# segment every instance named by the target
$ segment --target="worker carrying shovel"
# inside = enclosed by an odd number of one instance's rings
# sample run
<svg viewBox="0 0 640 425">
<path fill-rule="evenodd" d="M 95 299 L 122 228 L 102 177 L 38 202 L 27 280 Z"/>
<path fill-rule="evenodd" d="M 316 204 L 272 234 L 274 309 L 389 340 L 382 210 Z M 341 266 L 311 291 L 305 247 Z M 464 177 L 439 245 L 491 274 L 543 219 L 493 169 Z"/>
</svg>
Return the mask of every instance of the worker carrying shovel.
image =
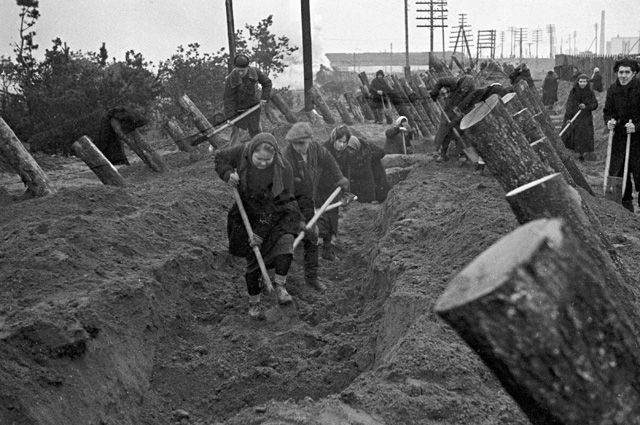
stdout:
<svg viewBox="0 0 640 425">
<path fill-rule="evenodd" d="M 220 178 L 229 184 L 238 194 L 235 205 L 229 210 L 227 226 L 230 253 L 235 256 L 245 257 L 247 261 L 245 277 L 249 299 L 249 317 L 260 320 L 265 317 L 260 305 L 261 281 L 267 283 L 267 289 L 273 273 L 275 294 L 279 304 L 289 304 L 293 301 L 286 288 L 286 282 L 293 255 L 293 240 L 302 228 L 303 219 L 294 196 L 294 182 L 292 168 L 282 155 L 273 134 L 259 133 L 249 143 L 220 150 L 215 156 L 215 168 Z M 257 253 L 255 247 L 259 248 Z"/>
<path fill-rule="evenodd" d="M 268 76 L 258 68 L 249 66 L 250 60 L 246 55 L 240 54 L 234 58 L 234 68 L 227 76 L 225 80 L 224 97 L 224 110 L 226 119 L 231 120 L 258 104 L 266 104 L 270 98 L 272 83 Z M 230 146 L 237 144 L 239 139 L 240 129 L 247 129 L 251 138 L 262 131 L 260 121 L 260 107 L 253 112 L 233 125 L 230 140 Z M 256 96 L 256 86 L 259 82 L 262 93 L 259 101 Z"/>
<path fill-rule="evenodd" d="M 621 202 L 624 207 L 633 212 L 634 208 L 632 201 L 632 187 L 630 174 L 633 174 L 637 190 L 640 179 L 640 133 L 637 128 L 640 123 L 640 81 L 635 77 L 639 70 L 639 64 L 634 60 L 626 58 L 615 62 L 613 70 L 617 76 L 617 80 L 608 88 L 603 113 L 603 118 L 609 130 L 613 132 L 610 160 L 606 163 L 607 175 L 622 178 L 624 174 L 625 164 L 628 160 L 628 171 Z M 630 137 L 629 157 L 626 155 L 628 133 Z"/>
<path fill-rule="evenodd" d="M 335 159 L 324 147 L 317 143 L 313 143 L 313 133 L 310 124 L 306 122 L 300 122 L 293 125 L 284 138 L 288 143 L 283 156 L 292 165 L 294 179 L 295 197 L 306 222 L 310 222 L 314 218 L 316 206 L 314 202 L 317 196 L 319 183 L 322 179 L 322 185 L 329 185 L 334 188 L 341 188 L 343 193 L 346 193 L 349 186 L 348 180 L 343 176 Z M 326 286 L 318 280 L 318 228 L 314 223 L 307 231 L 303 238 L 304 258 L 304 274 L 306 284 L 321 292 L 326 290 Z"/>
</svg>

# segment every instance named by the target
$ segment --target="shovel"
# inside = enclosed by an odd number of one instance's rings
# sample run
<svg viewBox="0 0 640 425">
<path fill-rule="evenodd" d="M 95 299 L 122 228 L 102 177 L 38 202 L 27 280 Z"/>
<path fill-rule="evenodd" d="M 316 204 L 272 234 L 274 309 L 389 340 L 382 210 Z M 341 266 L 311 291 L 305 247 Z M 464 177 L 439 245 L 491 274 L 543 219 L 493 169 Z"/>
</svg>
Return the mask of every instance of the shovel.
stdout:
<svg viewBox="0 0 640 425">
<path fill-rule="evenodd" d="M 253 250 L 260 268 L 264 283 L 266 289 L 269 293 L 273 291 L 273 287 L 262 256 L 259 247 L 253 246 Z M 252 236 L 253 234 L 252 228 L 245 210 L 237 188 L 233 188 L 233 194 L 247 232 L 247 234 Z"/>
<path fill-rule="evenodd" d="M 477 163 L 479 159 L 479 156 L 475 148 L 471 146 L 467 143 L 463 139 L 455 127 L 453 127 L 454 136 L 460 141 L 463 147 L 463 152 L 472 163 Z M 435 101 L 434 103 L 437 105 L 441 113 L 444 117 L 448 124 L 451 124 L 451 121 L 439 102 Z"/>
<path fill-rule="evenodd" d="M 325 210 L 325 212 L 327 212 L 336 208 L 344 206 L 345 207 L 351 203 L 355 201 L 359 198 L 355 195 L 351 194 L 347 194 L 344 199 L 338 202 L 332 204 L 328 206 Z"/>
<path fill-rule="evenodd" d="M 558 137 L 562 137 L 563 135 L 568 129 L 577 117 L 578 117 L 582 110 L 578 110 L 578 111 L 566 125 L 560 132 Z"/>
<path fill-rule="evenodd" d="M 387 124 L 389 125 L 393 123 L 393 119 L 390 111 L 388 106 L 387 108 L 387 101 L 390 106 L 390 102 L 389 99 L 387 95 L 383 95 L 382 104 L 383 104 L 383 108 Z"/>
<path fill-rule="evenodd" d="M 342 188 L 338 187 L 332 193 L 323 204 L 315 213 L 311 219 L 305 226 L 305 230 L 301 231 L 295 239 L 293 243 L 293 249 L 295 249 L 304 238 L 305 235 L 305 231 L 311 230 L 319 218 L 327 209 L 333 200 L 337 197 Z"/>
</svg>

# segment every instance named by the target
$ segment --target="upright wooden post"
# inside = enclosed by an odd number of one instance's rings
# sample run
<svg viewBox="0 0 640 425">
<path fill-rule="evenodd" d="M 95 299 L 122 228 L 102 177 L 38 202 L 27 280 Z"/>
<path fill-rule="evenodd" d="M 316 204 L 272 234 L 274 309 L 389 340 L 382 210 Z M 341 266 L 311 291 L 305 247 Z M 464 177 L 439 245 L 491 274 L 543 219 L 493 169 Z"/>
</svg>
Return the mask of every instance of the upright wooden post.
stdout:
<svg viewBox="0 0 640 425">
<path fill-rule="evenodd" d="M 228 69 L 230 73 L 234 67 L 233 63 L 236 55 L 235 32 L 234 17 L 233 8 L 233 4 L 232 0 L 225 0 L 226 13 L 227 29 L 229 52 L 229 60 Z"/>
<path fill-rule="evenodd" d="M 604 272 L 591 257 L 591 252 L 568 225 L 557 219 L 533 221 L 516 229 L 481 254 L 454 278 L 436 304 L 435 310 L 483 360 L 534 425 L 561 425 L 640 424 L 640 373 L 639 342 L 629 319 L 612 300 L 604 283 Z"/>
<path fill-rule="evenodd" d="M 93 143 L 88 136 L 82 136 L 72 144 L 72 148 L 78 157 L 82 159 L 87 165 L 105 185 L 124 186 L 125 182 L 119 172 Z"/>
<path fill-rule="evenodd" d="M 313 99 L 314 95 L 311 92 L 313 85 L 313 74 L 312 51 L 311 33 L 310 14 L 310 7 L 309 0 L 301 0 L 301 20 L 302 24 L 303 62 L 304 88 L 305 111 L 310 113 L 313 108 Z"/>
<path fill-rule="evenodd" d="M 26 193 L 36 197 L 44 196 L 55 193 L 55 189 L 44 172 L 26 149 L 6 122 L 0 116 L 0 155 L 10 167 L 18 173 L 27 188 Z"/>
<path fill-rule="evenodd" d="M 296 123 L 297 119 L 280 95 L 272 90 L 270 98 L 271 101 L 282 114 L 289 123 Z"/>
<path fill-rule="evenodd" d="M 212 134 L 215 129 L 214 128 L 207 119 L 191 100 L 187 94 L 182 95 L 178 101 L 180 106 L 191 116 L 198 130 L 209 138 L 209 142 L 215 150 L 224 144 L 218 135 Z"/>
<path fill-rule="evenodd" d="M 129 146 L 142 160 L 142 161 L 154 171 L 159 172 L 164 172 L 167 168 L 162 158 L 141 136 L 138 130 L 136 129 L 129 133 L 124 133 L 120 121 L 112 117 L 110 122 L 113 129 L 117 136 Z"/>
<path fill-rule="evenodd" d="M 322 117 L 327 124 L 335 124 L 335 120 L 321 93 L 320 91 L 314 86 L 309 89 L 309 93 L 311 96 L 313 103 L 316 107 Z"/>
</svg>

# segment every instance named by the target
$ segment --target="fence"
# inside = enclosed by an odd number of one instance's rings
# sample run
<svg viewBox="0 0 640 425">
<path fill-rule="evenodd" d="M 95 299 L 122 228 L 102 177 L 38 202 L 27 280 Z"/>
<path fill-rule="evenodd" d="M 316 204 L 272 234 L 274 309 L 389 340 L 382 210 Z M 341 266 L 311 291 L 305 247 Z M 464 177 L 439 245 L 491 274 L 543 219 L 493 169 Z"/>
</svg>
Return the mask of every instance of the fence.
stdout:
<svg viewBox="0 0 640 425">
<path fill-rule="evenodd" d="M 581 73 L 591 76 L 592 72 L 595 67 L 599 68 L 601 74 L 603 78 L 603 86 L 606 88 L 616 80 L 616 75 L 613 71 L 614 63 L 622 57 L 617 55 L 555 55 L 555 68 L 556 72 L 561 79 L 570 81 L 575 67 Z"/>
</svg>

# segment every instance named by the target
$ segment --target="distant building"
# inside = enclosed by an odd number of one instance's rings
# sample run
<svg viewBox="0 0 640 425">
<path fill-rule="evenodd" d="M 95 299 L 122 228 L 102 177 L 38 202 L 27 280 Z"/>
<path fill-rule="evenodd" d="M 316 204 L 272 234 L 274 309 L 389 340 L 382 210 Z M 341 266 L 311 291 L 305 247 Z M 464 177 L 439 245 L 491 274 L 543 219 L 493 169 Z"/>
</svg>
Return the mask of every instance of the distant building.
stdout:
<svg viewBox="0 0 640 425">
<path fill-rule="evenodd" d="M 636 36 L 632 37 L 623 37 L 617 36 L 606 42 L 606 55 L 617 55 L 640 54 L 640 37 Z"/>
<path fill-rule="evenodd" d="M 354 71 L 358 72 L 375 73 L 379 68 L 388 73 L 402 73 L 406 64 L 405 53 L 401 52 L 387 53 L 389 52 L 365 52 L 363 53 L 326 53 L 325 56 L 329 59 L 331 68 L 337 71 Z M 429 59 L 429 52 L 409 52 L 409 63 L 412 70 L 424 70 L 428 69 Z M 468 58 L 458 51 L 455 56 L 459 61 L 464 62 L 465 66 L 468 65 Z M 451 60 L 451 56 L 453 52 L 450 51 L 443 54 L 448 65 Z M 436 57 L 442 59 L 443 55 L 442 52 L 433 52 Z"/>
</svg>

